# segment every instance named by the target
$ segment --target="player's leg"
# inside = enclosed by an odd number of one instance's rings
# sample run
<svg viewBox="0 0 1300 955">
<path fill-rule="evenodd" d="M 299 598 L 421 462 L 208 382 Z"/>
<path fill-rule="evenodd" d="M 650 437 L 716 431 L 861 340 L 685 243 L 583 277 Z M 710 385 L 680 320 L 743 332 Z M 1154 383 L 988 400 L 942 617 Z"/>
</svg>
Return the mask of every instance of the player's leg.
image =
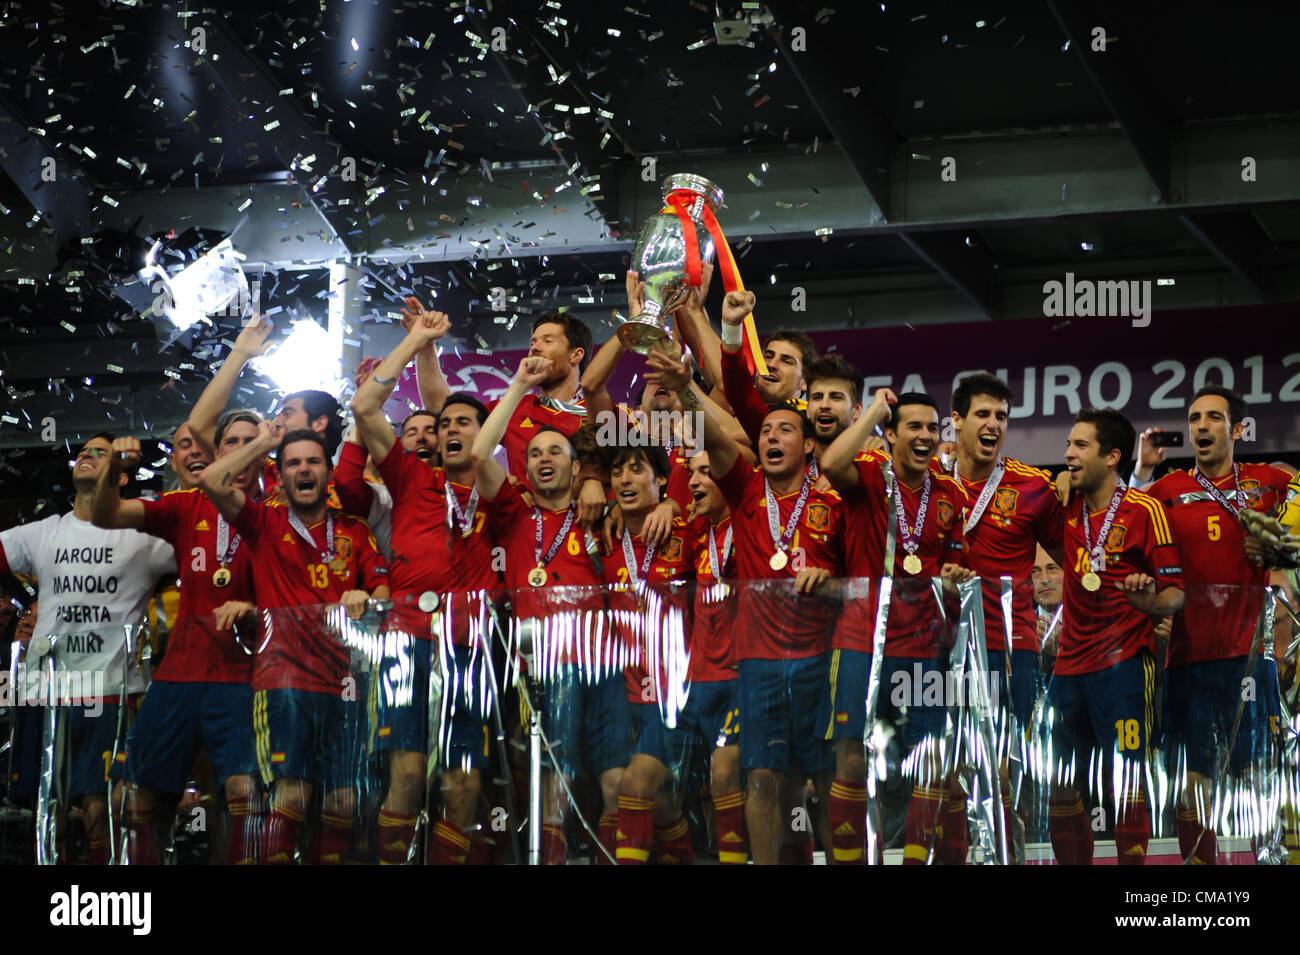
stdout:
<svg viewBox="0 0 1300 955">
<path fill-rule="evenodd" d="M 804 829 L 804 858 L 810 863 L 814 827 L 828 858 L 833 864 L 832 831 L 829 808 L 835 760 L 832 744 L 826 737 L 826 714 L 830 708 L 829 663 L 831 654 L 825 653 L 812 657 L 791 661 L 788 666 L 789 679 L 791 736 L 804 778 L 812 780 L 812 788 L 818 798 L 818 814 Z"/>
<path fill-rule="evenodd" d="M 1114 828 L 1118 863 L 1122 865 L 1144 865 L 1151 832 L 1151 821 L 1148 809 L 1146 780 L 1151 731 L 1154 723 L 1155 659 L 1145 651 L 1106 670 L 1086 675 L 1089 713 L 1101 756 L 1113 775 L 1107 782 L 1107 790 L 1114 794 L 1116 815 Z"/>
<path fill-rule="evenodd" d="M 218 783 L 224 793 L 228 818 L 227 863 L 234 865 L 255 865 L 259 857 L 259 841 L 265 818 L 265 797 L 256 774 L 257 766 L 252 719 L 252 689 L 247 683 L 206 683 L 194 685 L 200 697 L 198 722 L 203 746 L 210 756 Z"/>
<path fill-rule="evenodd" d="M 778 865 L 787 820 L 782 810 L 782 795 L 789 772 L 791 755 L 786 736 L 786 712 L 788 708 L 780 661 L 740 660 L 738 685 L 741 726 L 741 766 L 746 775 L 745 820 L 749 835 L 751 854 L 756 865 Z"/>
<path fill-rule="evenodd" d="M 1215 761 L 1213 703 L 1204 696 L 1214 689 L 1206 679 L 1217 660 L 1169 667 L 1165 675 L 1165 730 L 1172 749 L 1177 778 L 1184 779 L 1176 809 L 1176 828 L 1180 851 L 1185 863 L 1195 865 L 1214 864 L 1218 844 L 1213 827 L 1213 769 Z"/>
<path fill-rule="evenodd" d="M 825 723 L 834 747 L 835 757 L 834 777 L 828 788 L 829 799 L 823 800 L 828 809 L 831 832 L 830 857 L 837 864 L 859 865 L 865 863 L 867 820 L 867 768 L 865 755 L 866 699 L 871 657 L 868 653 L 836 648 L 832 651 L 829 676 L 829 715 Z"/>
<path fill-rule="evenodd" d="M 70 790 L 73 799 L 80 802 L 81 820 L 88 836 L 91 865 L 109 865 L 108 801 L 107 796 L 120 704 L 104 704 L 97 714 L 78 706 L 66 707 L 65 715 L 69 722 Z"/>
<path fill-rule="evenodd" d="M 481 774 L 488 764 L 490 749 L 487 676 L 473 648 L 457 645 L 454 649 L 453 691 L 447 696 L 444 723 L 449 737 L 441 748 L 445 766 L 439 783 L 443 817 L 433 826 L 431 860 L 435 864 L 464 864 L 468 862 L 481 789 Z"/>
<path fill-rule="evenodd" d="M 1085 677 L 1055 674 L 1049 686 L 1048 701 L 1053 711 L 1051 738 L 1052 765 L 1044 767 L 1048 775 L 1049 799 L 1049 833 L 1054 856 L 1060 865 L 1092 865 L 1094 845 L 1092 831 L 1081 798 L 1079 787 L 1086 777 L 1092 733 L 1085 696 Z"/>
<path fill-rule="evenodd" d="M 710 784 L 715 815 L 719 863 L 723 865 L 745 865 L 749 855 L 748 835 L 745 823 L 745 798 L 742 786 L 738 697 L 738 681 L 734 679 L 710 684 L 695 683 L 692 694 L 699 694 L 707 686 L 709 703 L 703 709 L 699 724 L 702 730 L 697 739 L 705 748 L 712 747 L 710 761 Z"/>
<path fill-rule="evenodd" d="M 434 643 L 394 629 L 386 634 L 386 655 L 373 683 L 374 713 L 373 749 L 388 753 L 388 790 L 378 812 L 377 829 L 381 865 L 407 865 L 415 832 L 417 816 L 425 793 L 426 771 L 428 684 Z"/>
<path fill-rule="evenodd" d="M 956 814 L 949 804 L 947 782 L 943 777 L 940 743 L 945 724 L 946 712 L 942 695 L 937 703 L 925 689 L 936 684 L 945 687 L 946 660 L 926 657 L 886 657 L 880 697 L 890 696 L 890 713 L 896 713 L 899 705 L 906 706 L 906 718 L 901 725 L 901 739 L 906 757 L 903 764 L 905 775 L 912 779 L 912 788 L 904 823 L 905 843 L 903 857 L 903 865 L 924 865 L 939 848 L 935 841 L 943 836 L 948 819 Z M 966 824 L 963 804 L 960 814 L 962 835 Z"/>
<path fill-rule="evenodd" d="M 299 832 L 311 803 L 313 786 L 309 778 L 313 762 L 310 751 L 312 742 L 302 699 L 303 691 L 288 689 L 273 689 L 254 692 L 253 717 L 256 734 L 256 750 L 263 783 L 271 789 L 270 808 L 265 820 L 261 840 L 261 863 L 271 865 L 292 865 Z"/>
<path fill-rule="evenodd" d="M 200 744 L 200 718 L 198 685 L 155 681 L 145 694 L 127 737 L 124 756 L 124 799 L 115 802 L 123 807 L 123 822 L 127 831 L 125 859 L 133 865 L 155 865 L 161 862 L 155 813 L 159 793 L 178 794 L 184 791 L 188 769 L 192 765 Z M 168 810 L 175 802 L 168 800 Z"/>
<path fill-rule="evenodd" d="M 597 828 L 598 840 L 602 850 L 597 857 L 598 864 L 610 864 L 610 859 L 616 859 L 620 800 L 621 777 L 633 754 L 635 734 L 632 710 L 627 698 L 625 678 L 621 670 L 597 680 L 587 695 L 583 734 L 588 768 L 597 778 L 601 793 L 602 809 Z"/>
<path fill-rule="evenodd" d="M 573 778 L 578 768 L 577 759 L 581 752 L 586 689 L 575 666 L 569 665 L 558 666 L 546 683 L 543 693 L 542 731 L 550 748 L 549 754 L 544 754 L 542 762 L 542 828 L 541 841 L 542 865 L 564 865 L 567 858 L 567 845 L 563 830 L 564 819 L 569 807 L 565 784 Z M 554 772 L 552 760 L 560 766 L 560 774 Z"/>
</svg>

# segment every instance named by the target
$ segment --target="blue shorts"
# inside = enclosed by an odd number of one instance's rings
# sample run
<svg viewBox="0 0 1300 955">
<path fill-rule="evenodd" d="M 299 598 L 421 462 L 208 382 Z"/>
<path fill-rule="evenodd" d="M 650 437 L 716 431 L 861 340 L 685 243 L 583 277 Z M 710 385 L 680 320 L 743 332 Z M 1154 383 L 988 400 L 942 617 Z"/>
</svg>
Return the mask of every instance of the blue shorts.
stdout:
<svg viewBox="0 0 1300 955">
<path fill-rule="evenodd" d="M 740 723 L 737 697 L 738 680 L 693 682 L 689 687 L 686 704 L 678 714 L 674 728 L 665 726 L 656 706 L 654 716 L 639 738 L 637 752 L 654 758 L 670 769 L 679 780 L 687 774 L 696 752 L 711 753 L 713 749 L 738 744 L 740 740 Z"/>
<path fill-rule="evenodd" d="M 1009 684 L 1011 709 L 1022 733 L 1028 729 L 1036 700 L 1039 681 L 1039 655 L 1031 650 L 1012 650 L 1012 672 L 1010 682 L 1006 678 L 1004 650 L 989 650 L 987 654 L 990 674 L 999 674 L 996 683 L 997 692 L 994 702 L 1000 707 L 1005 707 L 1007 702 L 1006 690 Z M 994 692 L 991 685 L 990 694 Z"/>
<path fill-rule="evenodd" d="M 253 721 L 256 734 L 256 755 L 264 783 L 269 787 L 280 779 L 300 779 L 323 785 L 327 792 L 350 785 L 361 778 L 360 766 L 362 751 L 363 708 L 337 694 L 293 689 L 256 690 L 253 697 Z"/>
<path fill-rule="evenodd" d="M 796 766 L 806 775 L 832 768 L 833 757 L 825 736 L 823 718 L 828 708 L 827 653 L 811 657 L 782 660 L 747 659 L 739 662 L 738 693 L 741 724 L 741 760 L 743 769 L 767 769 L 787 773 L 793 772 Z"/>
<path fill-rule="evenodd" d="M 92 717 L 82 705 L 60 706 L 58 717 L 66 725 L 67 756 L 65 761 L 67 786 L 64 790 L 70 799 L 89 794 L 107 796 L 120 704 L 104 702 L 101 713 Z"/>
<path fill-rule="evenodd" d="M 900 735 L 904 748 L 909 751 L 927 737 L 941 735 L 945 727 L 946 706 L 927 701 L 931 695 L 924 691 L 935 680 L 928 675 L 938 673 L 938 685 L 944 686 L 943 675 L 947 668 L 946 659 L 884 656 L 877 705 L 877 718 L 893 724 Z M 837 649 L 833 651 L 830 679 L 830 702 L 823 724 L 828 739 L 850 739 L 862 741 L 866 730 L 866 703 L 872 654 L 845 649 Z"/>
<path fill-rule="evenodd" d="M 1054 712 L 1051 717 L 1052 762 L 1058 766 L 1074 757 L 1074 779 L 1087 778 L 1092 755 L 1099 754 L 1106 760 L 1116 751 L 1125 760 L 1145 760 L 1153 734 L 1156 665 L 1153 656 L 1144 651 L 1107 669 L 1091 673 L 1066 676 L 1054 674 L 1048 692 L 1048 701 Z"/>
<path fill-rule="evenodd" d="M 14 737 L 9 795 L 13 799 L 27 799 L 36 797 L 40 773 L 41 745 L 43 734 L 44 707 L 23 705 L 14 707 L 12 711 L 15 717 Z"/>
<path fill-rule="evenodd" d="M 621 670 L 591 683 L 588 669 L 576 664 L 564 664 L 556 668 L 555 675 L 545 682 L 542 728 L 565 775 L 574 775 L 584 770 L 595 777 L 609 770 L 626 766 L 634 749 L 634 730 L 630 704 L 627 698 L 625 677 Z"/>
<path fill-rule="evenodd" d="M 125 756 L 125 776 L 128 781 L 169 793 L 183 792 L 199 747 L 207 751 L 214 768 L 219 789 L 230 776 L 254 774 L 257 769 L 252 718 L 252 689 L 245 683 L 182 682 L 154 681 L 149 688 L 128 734 Z"/>
<path fill-rule="evenodd" d="M 654 702 L 646 703 L 629 701 L 628 705 L 633 734 L 634 743 L 639 744 L 649 726 L 660 721 L 659 704 Z"/>
<path fill-rule="evenodd" d="M 388 645 L 374 682 L 375 708 L 373 719 L 372 749 L 379 751 L 401 750 L 422 753 L 428 752 L 429 726 L 428 697 L 431 662 L 437 644 L 431 640 L 389 634 L 395 641 Z M 452 666 L 443 683 L 443 737 L 440 748 L 443 766 L 465 770 L 487 766 L 490 737 L 488 719 L 493 692 L 481 652 L 458 644 L 454 649 Z"/>
<path fill-rule="evenodd" d="M 1271 739 L 1280 716 L 1277 668 L 1273 660 L 1257 656 L 1250 678 L 1254 683 L 1243 686 L 1247 663 L 1245 655 L 1233 658 L 1198 662 L 1167 668 L 1165 675 L 1165 728 L 1171 747 L 1184 751 L 1187 771 L 1209 776 L 1217 775 L 1220 760 L 1228 754 L 1230 773 L 1239 774 L 1248 766 L 1268 758 Z M 1241 721 L 1229 756 L 1227 750 L 1238 708 L 1244 700 Z"/>
</svg>

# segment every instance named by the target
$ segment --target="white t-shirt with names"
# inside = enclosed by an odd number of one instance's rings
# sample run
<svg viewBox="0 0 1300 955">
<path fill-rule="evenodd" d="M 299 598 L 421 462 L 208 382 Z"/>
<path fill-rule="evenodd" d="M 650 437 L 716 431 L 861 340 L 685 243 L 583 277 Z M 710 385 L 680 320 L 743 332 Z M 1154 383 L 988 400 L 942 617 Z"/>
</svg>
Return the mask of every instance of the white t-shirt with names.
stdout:
<svg viewBox="0 0 1300 955">
<path fill-rule="evenodd" d="M 125 625 L 144 622 L 148 603 L 160 578 L 176 574 L 176 561 L 171 544 L 134 530 L 104 530 L 77 518 L 72 512 L 0 531 L 0 543 L 11 572 L 37 576 L 39 609 L 33 638 L 58 635 L 56 655 L 58 669 L 91 674 L 102 672 L 103 695 L 116 696 L 121 694 L 125 659 Z M 132 666 L 126 691 L 136 693 L 145 690 L 144 675 Z"/>
</svg>

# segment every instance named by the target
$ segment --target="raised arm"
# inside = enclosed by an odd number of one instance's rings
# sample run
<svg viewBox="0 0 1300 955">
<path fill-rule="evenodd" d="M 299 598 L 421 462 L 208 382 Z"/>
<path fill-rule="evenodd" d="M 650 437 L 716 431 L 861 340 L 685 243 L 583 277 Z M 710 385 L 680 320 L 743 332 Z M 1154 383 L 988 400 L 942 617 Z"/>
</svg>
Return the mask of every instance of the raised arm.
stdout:
<svg viewBox="0 0 1300 955">
<path fill-rule="evenodd" d="M 895 395 L 889 388 L 881 388 L 875 392 L 870 406 L 843 432 L 832 443 L 823 454 L 819 464 L 821 471 L 836 490 L 847 490 L 858 483 L 858 473 L 854 463 L 859 450 L 878 425 L 889 420 L 892 406 L 898 401 Z"/>
<path fill-rule="evenodd" d="M 391 395 L 403 370 L 412 359 L 434 346 L 434 342 L 446 335 L 450 327 L 450 320 L 443 312 L 421 312 L 409 322 L 406 336 L 359 385 L 350 404 L 360 439 L 376 462 L 383 461 L 396 441 L 393 427 L 383 414 L 383 406 Z M 450 393 L 443 378 L 444 391 L 438 404 L 425 406 L 436 412 Z M 426 398 L 422 389 L 421 398 Z M 412 298 L 407 302 L 418 302 Z"/>
<path fill-rule="evenodd" d="M 615 404 L 607 389 L 607 384 L 618 363 L 627 350 L 616 333 L 605 342 L 595 354 L 581 378 L 581 385 L 589 417 L 594 421 L 601 413 L 612 413 L 615 409 Z"/>
<path fill-rule="evenodd" d="M 477 485 L 481 498 L 495 501 L 506 478 L 506 472 L 494 458 L 492 454 L 504 438 L 511 418 L 525 394 L 544 380 L 553 364 L 549 359 L 533 356 L 523 358 L 513 380 L 481 428 L 471 448 L 471 457 L 476 469 Z"/>
<path fill-rule="evenodd" d="M 711 388 L 720 388 L 722 381 L 721 351 L 722 347 L 721 339 L 710 323 L 704 304 L 706 300 L 713 271 L 713 264 L 706 263 L 703 267 L 703 282 L 699 289 L 691 289 L 686 302 L 675 314 L 682 339 L 695 357 L 701 371 Z"/>
<path fill-rule="evenodd" d="M 227 358 L 204 389 L 190 413 L 187 423 L 195 441 L 205 450 L 209 459 L 215 457 L 214 437 L 218 421 L 228 403 L 231 394 L 242 370 L 249 361 L 266 353 L 270 346 L 270 336 L 274 327 L 272 321 L 256 314 L 239 333 Z"/>
<path fill-rule="evenodd" d="M 721 318 L 723 326 L 720 361 L 722 390 L 726 400 L 747 436 L 756 445 L 760 429 L 768 409 L 758 392 L 742 354 L 743 324 L 745 317 L 751 313 L 755 302 L 754 292 L 728 292 L 724 299 Z"/>
<path fill-rule="evenodd" d="M 260 460 L 277 446 L 271 422 L 264 421 L 260 423 L 258 438 L 215 460 L 199 475 L 199 486 L 226 519 L 233 522 L 245 505 L 244 492 L 233 485 L 234 477 L 248 466 Z"/>
<path fill-rule="evenodd" d="M 740 453 L 740 446 L 729 437 L 717 405 L 707 399 L 693 380 L 688 359 L 676 360 L 654 350 L 647 358 L 651 371 L 646 374 L 646 380 L 676 391 L 685 411 L 697 414 L 701 432 L 698 438 L 709 455 L 711 473 L 722 475 L 730 471 Z"/>
<path fill-rule="evenodd" d="M 92 502 L 92 522 L 99 527 L 109 529 L 129 528 L 138 529 L 143 526 L 145 515 L 144 504 L 138 500 L 123 501 L 120 496 L 120 475 L 138 467 L 141 450 L 139 441 L 134 438 L 116 438 L 112 444 L 109 467 L 101 469 L 96 485 Z"/>
<path fill-rule="evenodd" d="M 425 342 L 422 348 L 415 354 L 417 387 L 423 408 L 433 411 L 440 409 L 453 391 L 440 366 L 440 358 L 435 338 Z M 410 296 L 405 299 L 406 308 L 402 309 L 403 324 L 409 331 L 414 325 L 423 323 L 430 315 L 444 315 L 439 312 L 426 312 L 416 297 Z"/>
</svg>

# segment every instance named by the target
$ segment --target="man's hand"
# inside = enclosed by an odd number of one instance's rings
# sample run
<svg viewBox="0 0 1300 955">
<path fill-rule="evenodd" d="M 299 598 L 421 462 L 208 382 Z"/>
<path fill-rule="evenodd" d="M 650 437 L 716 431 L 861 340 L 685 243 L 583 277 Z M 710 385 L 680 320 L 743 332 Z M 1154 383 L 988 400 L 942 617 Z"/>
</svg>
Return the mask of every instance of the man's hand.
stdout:
<svg viewBox="0 0 1300 955">
<path fill-rule="evenodd" d="M 676 514 L 676 509 L 671 501 L 666 500 L 659 503 L 646 518 L 643 527 L 641 536 L 644 541 L 657 547 L 662 546 L 670 539 Z"/>
<path fill-rule="evenodd" d="M 356 389 L 360 389 L 363 383 L 370 378 L 376 368 L 383 360 L 382 356 L 371 356 L 362 360 L 357 367 L 355 379 L 355 385 Z"/>
<path fill-rule="evenodd" d="M 525 484 L 521 487 L 519 477 L 511 473 L 507 473 L 506 478 L 510 485 L 520 489 L 520 496 L 525 506 L 532 509 L 535 505 L 533 496 Z"/>
<path fill-rule="evenodd" d="M 940 577 L 944 579 L 953 581 L 955 583 L 961 583 L 973 579 L 976 575 L 972 569 L 953 563 L 948 563 L 941 566 Z"/>
<path fill-rule="evenodd" d="M 115 438 L 112 443 L 110 459 L 110 467 L 113 473 L 129 472 L 139 466 L 141 454 L 141 448 L 139 440 L 131 437 Z"/>
<path fill-rule="evenodd" d="M 238 622 L 247 618 L 253 618 L 256 614 L 256 607 L 252 603 L 231 600 L 217 607 L 213 612 L 215 628 L 219 631 L 232 630 Z"/>
<path fill-rule="evenodd" d="M 746 317 L 752 313 L 756 300 L 755 295 L 751 290 L 728 292 L 723 300 L 721 318 L 723 324 L 734 326 L 740 326 Z"/>
<path fill-rule="evenodd" d="M 551 371 L 553 364 L 551 360 L 540 356 L 529 356 L 522 359 L 514 379 L 517 382 L 529 388 L 537 386 L 544 382 Z"/>
<path fill-rule="evenodd" d="M 689 356 L 682 356 L 679 360 L 653 349 L 647 357 L 647 363 L 650 370 L 643 377 L 648 383 L 655 384 L 676 392 L 679 396 L 689 389 L 692 379 Z"/>
<path fill-rule="evenodd" d="M 599 480 L 592 478 L 583 479 L 577 498 L 577 520 L 581 526 L 590 529 L 595 529 L 604 516 L 607 500 L 603 485 Z"/>
<path fill-rule="evenodd" d="M 797 572 L 795 579 L 795 588 L 797 593 L 811 595 L 824 586 L 831 577 L 831 573 L 828 569 L 816 567 L 810 567 Z"/>
<path fill-rule="evenodd" d="M 868 410 L 877 412 L 877 417 L 882 417 L 887 423 L 892 413 L 892 409 L 898 402 L 897 395 L 890 389 L 885 386 L 874 391 L 872 402 Z"/>
<path fill-rule="evenodd" d="M 271 344 L 270 337 L 274 329 L 273 322 L 260 315 L 254 315 L 238 334 L 232 349 L 232 356 L 239 355 L 245 362 L 250 359 L 264 355 L 269 349 Z"/>
<path fill-rule="evenodd" d="M 1125 594 L 1131 606 L 1143 613 L 1151 613 L 1157 595 L 1155 578 L 1147 574 L 1141 573 L 1134 573 L 1128 575 L 1124 580 L 1117 583 L 1116 587 Z"/>
<path fill-rule="evenodd" d="M 359 619 L 364 613 L 369 594 L 363 590 L 350 590 L 340 596 L 338 603 L 343 606 L 349 617 L 353 619 Z"/>
<path fill-rule="evenodd" d="M 1143 481 L 1149 481 L 1154 475 L 1155 468 L 1166 459 L 1166 447 L 1155 447 L 1152 442 L 1152 435 L 1165 432 L 1165 428 L 1153 427 L 1145 430 L 1141 433 L 1139 445 L 1138 466 L 1136 470 L 1136 476 Z"/>
<path fill-rule="evenodd" d="M 408 336 L 419 343 L 421 348 L 432 348 L 435 341 L 445 336 L 450 331 L 450 319 L 445 313 L 438 311 L 426 311 L 417 297 L 409 296 L 404 299 L 405 307 L 401 309 L 401 319 Z"/>
<path fill-rule="evenodd" d="M 644 311 L 644 297 L 645 283 L 639 280 L 638 272 L 630 269 L 626 274 L 625 284 L 627 297 L 628 317 L 635 318 Z"/>
</svg>

